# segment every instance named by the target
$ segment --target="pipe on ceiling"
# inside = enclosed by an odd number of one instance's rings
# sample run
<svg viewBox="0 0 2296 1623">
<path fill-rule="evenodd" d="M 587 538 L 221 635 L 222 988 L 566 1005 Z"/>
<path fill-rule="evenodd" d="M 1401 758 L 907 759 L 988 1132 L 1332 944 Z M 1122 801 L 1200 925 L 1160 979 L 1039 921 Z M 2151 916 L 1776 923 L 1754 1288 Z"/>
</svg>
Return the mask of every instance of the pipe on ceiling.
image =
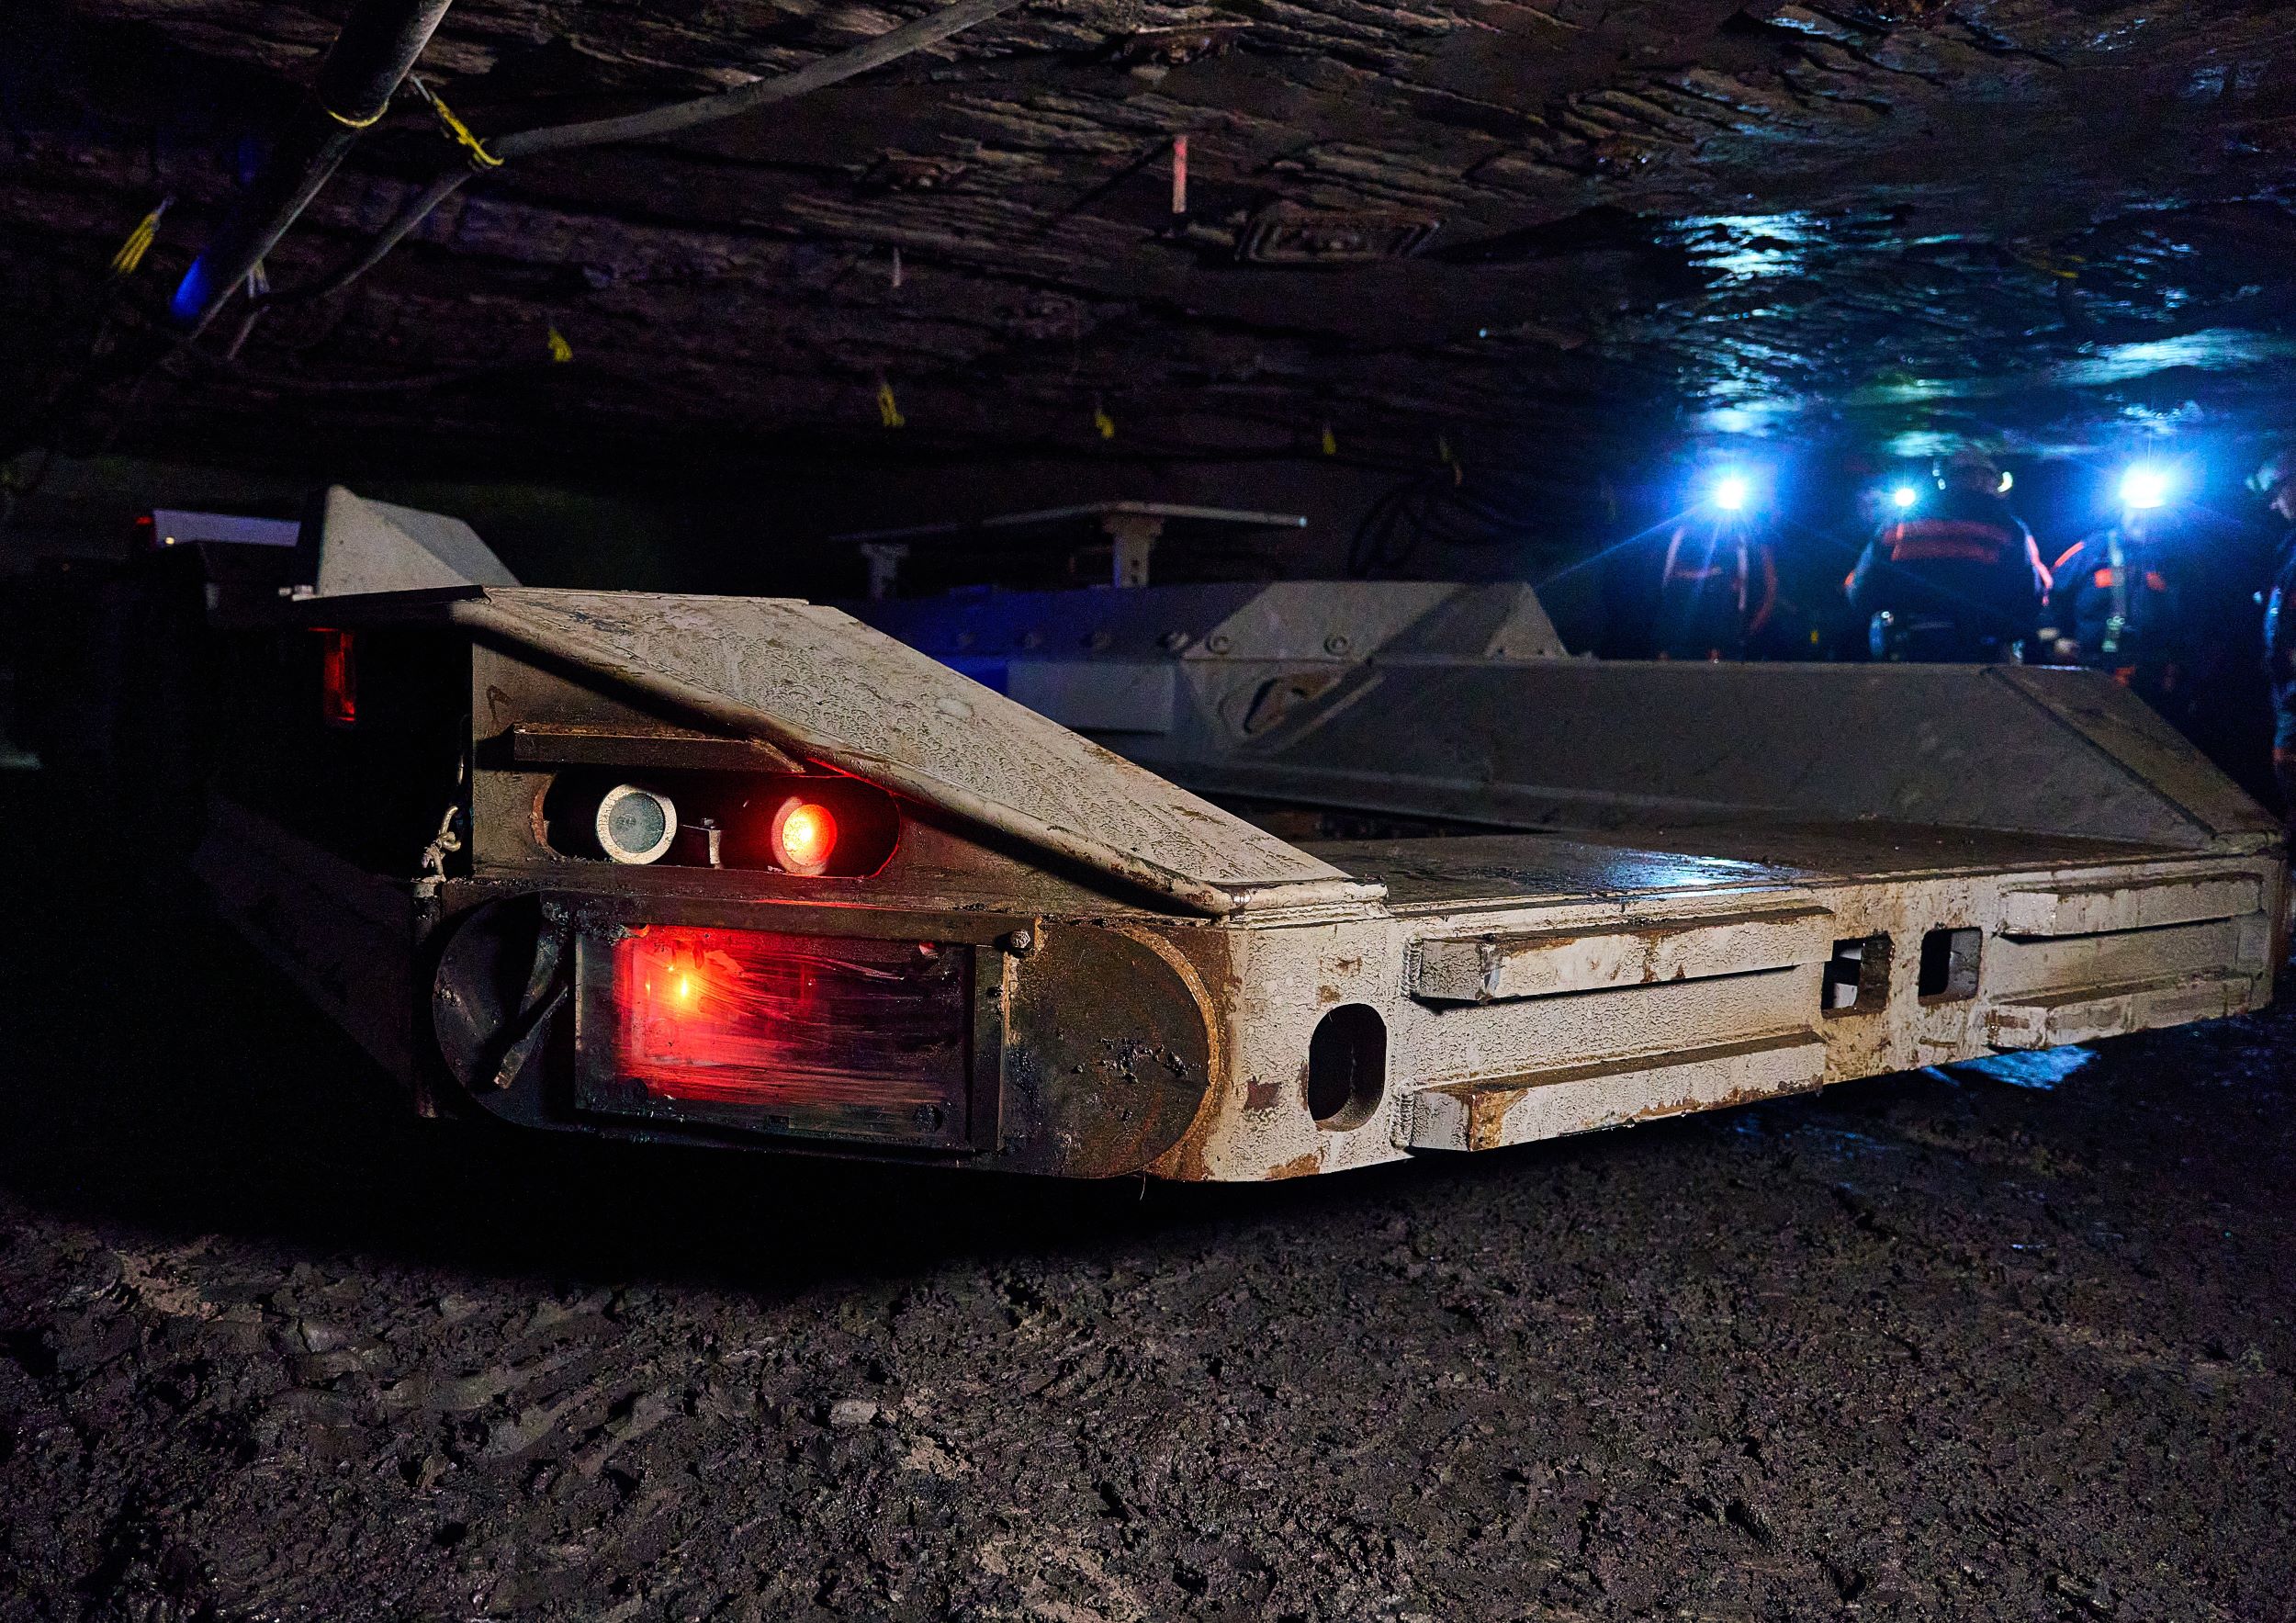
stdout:
<svg viewBox="0 0 2296 1623">
<path fill-rule="evenodd" d="M 179 284 L 170 302 L 170 315 L 179 329 L 199 332 L 301 214 L 365 129 L 378 120 L 448 10 L 452 0 L 359 0 L 326 55 L 313 87 L 265 163 Z"/>
<path fill-rule="evenodd" d="M 489 144 L 496 158 L 507 159 L 603 143 L 651 139 L 732 118 L 793 98 L 884 65 L 1017 7 L 1024 0 L 961 0 L 785 74 L 697 98 L 623 116 L 518 131 L 493 139 Z"/>
<path fill-rule="evenodd" d="M 886 65 L 1024 4 L 1028 0 L 959 0 L 954 4 L 784 74 L 700 98 L 620 117 L 525 130 L 490 139 L 481 147 L 489 170 L 512 158 L 675 133 L 776 105 Z M 373 268 L 479 169 L 459 164 L 438 175 L 356 258 L 315 285 L 274 296 L 293 302 L 326 298 L 343 290 Z M 1160 141 L 1150 150 L 1150 158 L 1166 150 Z"/>
</svg>

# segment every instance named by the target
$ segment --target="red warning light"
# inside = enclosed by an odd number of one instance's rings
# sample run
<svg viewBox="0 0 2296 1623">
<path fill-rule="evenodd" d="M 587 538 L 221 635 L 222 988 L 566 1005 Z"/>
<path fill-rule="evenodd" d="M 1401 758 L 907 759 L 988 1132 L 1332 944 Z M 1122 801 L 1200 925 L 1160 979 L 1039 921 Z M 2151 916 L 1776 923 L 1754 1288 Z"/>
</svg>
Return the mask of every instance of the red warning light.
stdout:
<svg viewBox="0 0 2296 1623">
<path fill-rule="evenodd" d="M 586 986 L 585 1029 L 607 1036 L 593 1057 L 602 1064 L 579 1085 L 584 1109 L 846 1138 L 955 1145 L 970 1133 L 966 1104 L 974 1012 L 969 954 L 902 940 L 808 937 L 720 928 L 653 925 L 626 934 L 613 946 L 611 973 Z"/>
<path fill-rule="evenodd" d="M 317 634 L 321 639 L 321 718 L 331 727 L 350 727 L 355 725 L 357 711 L 355 653 L 354 633 L 345 630 L 320 629 Z"/>
<path fill-rule="evenodd" d="M 776 811 L 771 827 L 772 854 L 776 864 L 790 873 L 816 876 L 827 871 L 838 837 L 837 819 L 826 806 L 793 795 Z"/>
</svg>

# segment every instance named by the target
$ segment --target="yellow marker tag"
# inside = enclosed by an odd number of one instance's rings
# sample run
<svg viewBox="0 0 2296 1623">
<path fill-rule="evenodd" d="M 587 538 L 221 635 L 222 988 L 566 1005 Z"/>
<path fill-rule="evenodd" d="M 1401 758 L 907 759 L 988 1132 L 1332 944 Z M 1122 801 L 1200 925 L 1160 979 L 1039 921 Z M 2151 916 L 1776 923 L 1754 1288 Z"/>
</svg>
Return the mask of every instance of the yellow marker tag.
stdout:
<svg viewBox="0 0 2296 1623">
<path fill-rule="evenodd" d="M 1115 421 L 1102 407 L 1096 405 L 1093 416 L 1093 424 L 1099 437 L 1105 440 L 1112 439 L 1116 432 Z"/>
<path fill-rule="evenodd" d="M 889 430 L 904 427 L 906 420 L 899 410 L 893 389 L 888 382 L 881 381 L 877 389 L 876 400 L 883 427 Z"/>
<path fill-rule="evenodd" d="M 418 77 L 410 75 L 411 82 L 419 94 L 427 101 L 445 132 L 467 152 L 474 165 L 482 169 L 501 168 L 503 161 L 490 152 L 458 117 Z"/>
<path fill-rule="evenodd" d="M 547 348 L 550 360 L 554 363 L 564 363 L 572 360 L 573 352 L 569 343 L 553 325 L 547 332 Z"/>
<path fill-rule="evenodd" d="M 1322 453 L 1328 456 L 1336 455 L 1338 447 L 1334 429 L 1327 423 L 1322 428 L 1321 439 Z"/>
<path fill-rule="evenodd" d="M 139 266 L 155 240 L 157 229 L 165 211 L 166 204 L 163 203 L 144 216 L 116 252 L 110 262 L 110 272 L 116 276 L 130 276 Z"/>
</svg>

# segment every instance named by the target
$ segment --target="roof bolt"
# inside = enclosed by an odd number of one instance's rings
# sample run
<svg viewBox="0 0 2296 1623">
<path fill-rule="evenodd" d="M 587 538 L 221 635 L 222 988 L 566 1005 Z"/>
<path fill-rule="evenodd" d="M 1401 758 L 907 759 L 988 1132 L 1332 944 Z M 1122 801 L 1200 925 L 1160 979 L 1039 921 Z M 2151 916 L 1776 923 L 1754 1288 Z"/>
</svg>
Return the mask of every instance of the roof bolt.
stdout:
<svg viewBox="0 0 2296 1623">
<path fill-rule="evenodd" d="M 1010 932 L 1004 938 L 1003 946 L 1014 955 L 1024 956 L 1032 952 L 1036 947 L 1036 938 L 1032 930 L 1022 927 Z"/>
<path fill-rule="evenodd" d="M 1329 654 L 1336 656 L 1345 654 L 1351 647 L 1350 639 L 1345 634 L 1334 633 L 1325 638 L 1323 644 L 1324 650 Z"/>
<path fill-rule="evenodd" d="M 1165 633 L 1160 639 L 1161 645 L 1166 651 L 1177 652 L 1187 648 L 1191 640 L 1189 634 L 1180 630 L 1172 630 Z"/>
<path fill-rule="evenodd" d="M 1227 634 L 1222 632 L 1213 634 L 1208 637 L 1206 645 L 1209 650 L 1215 654 L 1225 654 L 1232 648 L 1232 638 Z"/>
</svg>

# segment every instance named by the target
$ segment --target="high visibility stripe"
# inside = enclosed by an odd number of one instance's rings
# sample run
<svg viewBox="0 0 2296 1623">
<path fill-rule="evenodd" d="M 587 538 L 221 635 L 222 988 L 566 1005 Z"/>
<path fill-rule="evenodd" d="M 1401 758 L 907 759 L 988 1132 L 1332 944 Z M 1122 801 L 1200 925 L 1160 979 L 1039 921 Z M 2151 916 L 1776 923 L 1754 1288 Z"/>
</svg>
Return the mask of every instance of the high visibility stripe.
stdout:
<svg viewBox="0 0 2296 1623">
<path fill-rule="evenodd" d="M 2012 545 L 2017 538 L 2015 533 L 1990 522 L 1940 519 L 1907 520 L 1894 526 L 1893 538 L 1928 535 L 1988 541 L 1998 547 Z"/>
<path fill-rule="evenodd" d="M 1956 560 L 1986 563 L 1998 562 L 2005 548 L 2015 544 L 2017 537 L 1998 525 L 1986 522 L 1942 519 L 1923 519 L 1899 523 L 1888 532 L 1892 561 Z"/>
<path fill-rule="evenodd" d="M 1999 545 L 1956 538 L 1917 536 L 1900 540 L 1892 547 L 1891 562 L 1953 560 L 1991 564 L 1998 561 L 2002 550 Z"/>
</svg>

